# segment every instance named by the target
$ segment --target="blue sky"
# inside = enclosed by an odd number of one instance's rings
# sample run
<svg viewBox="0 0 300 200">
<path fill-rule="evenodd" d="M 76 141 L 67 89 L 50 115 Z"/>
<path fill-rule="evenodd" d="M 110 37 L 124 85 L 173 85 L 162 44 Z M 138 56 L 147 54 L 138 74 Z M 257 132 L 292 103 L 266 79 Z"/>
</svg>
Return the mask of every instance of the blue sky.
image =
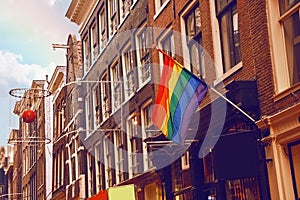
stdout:
<svg viewBox="0 0 300 200">
<path fill-rule="evenodd" d="M 69 33 L 78 35 L 78 26 L 68 20 L 65 15 L 71 0 L 1 0 L 0 3 L 0 110 L 2 114 L 0 122 L 0 145 L 6 145 L 8 136 L 11 128 L 18 128 L 14 125 L 16 120 L 14 115 L 11 110 L 15 99 L 10 97 L 8 91 L 14 88 L 30 87 L 32 80 L 36 79 L 40 80 L 44 79 L 47 73 L 50 79 L 56 65 L 65 65 L 65 50 L 60 49 L 53 51 L 51 44 L 56 43 L 66 44 Z"/>
</svg>

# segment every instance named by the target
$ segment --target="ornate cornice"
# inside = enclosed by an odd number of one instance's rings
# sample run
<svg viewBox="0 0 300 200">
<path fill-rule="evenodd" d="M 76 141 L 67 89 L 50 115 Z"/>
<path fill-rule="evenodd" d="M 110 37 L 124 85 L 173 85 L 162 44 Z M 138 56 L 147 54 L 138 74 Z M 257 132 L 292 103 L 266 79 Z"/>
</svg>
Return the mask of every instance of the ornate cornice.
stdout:
<svg viewBox="0 0 300 200">
<path fill-rule="evenodd" d="M 97 0 L 72 0 L 72 1 L 69 7 L 65 16 L 73 22 L 80 26 L 85 21 L 88 16 L 87 15 L 92 12 L 91 10 L 97 2 Z"/>
<path fill-rule="evenodd" d="M 280 143 L 287 143 L 294 140 L 298 138 L 300 139 L 300 133 L 299 135 L 300 127 L 300 103 L 294 105 L 271 116 L 264 117 L 263 119 L 256 123 L 260 129 L 270 128 L 270 134 L 269 138 L 271 138 L 275 139 Z"/>
</svg>

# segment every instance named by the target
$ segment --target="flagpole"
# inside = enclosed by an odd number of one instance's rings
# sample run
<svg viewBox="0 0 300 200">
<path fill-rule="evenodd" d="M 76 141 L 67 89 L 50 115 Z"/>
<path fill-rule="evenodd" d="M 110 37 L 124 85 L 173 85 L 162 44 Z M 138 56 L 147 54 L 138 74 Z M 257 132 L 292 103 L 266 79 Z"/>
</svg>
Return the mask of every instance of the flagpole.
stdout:
<svg viewBox="0 0 300 200">
<path fill-rule="evenodd" d="M 255 123 L 257 121 L 255 120 L 248 114 L 235 104 L 222 94 L 214 88 L 212 87 L 209 88 L 219 96 L 229 103 L 230 104 L 240 112 L 244 115 L 250 120 Z"/>
<path fill-rule="evenodd" d="M 212 91 L 216 93 L 216 94 L 222 98 L 230 104 L 240 112 L 244 115 L 250 120 L 254 123 L 257 121 L 255 120 L 248 114 L 239 107 L 234 103 L 231 101 L 221 93 L 219 92 L 214 88 L 210 86 L 206 83 Z M 173 58 L 165 52 L 159 48 L 157 47 L 155 47 L 156 49 L 164 55 L 169 57 L 177 64 L 182 67 L 183 67 L 180 63 Z"/>
<path fill-rule="evenodd" d="M 157 50 L 163 54 L 164 55 L 172 59 L 176 64 L 182 68 L 184 68 L 184 66 L 172 57 L 162 50 L 160 48 L 156 47 L 155 46 L 156 50 Z"/>
</svg>

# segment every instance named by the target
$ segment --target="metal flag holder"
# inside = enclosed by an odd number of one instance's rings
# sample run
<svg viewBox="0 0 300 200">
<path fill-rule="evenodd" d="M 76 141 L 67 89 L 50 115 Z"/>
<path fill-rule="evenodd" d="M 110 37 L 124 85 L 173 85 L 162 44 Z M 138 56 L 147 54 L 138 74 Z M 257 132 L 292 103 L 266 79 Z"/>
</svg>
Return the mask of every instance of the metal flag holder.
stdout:
<svg viewBox="0 0 300 200">
<path fill-rule="evenodd" d="M 24 143 L 29 146 L 35 146 L 43 143 L 48 144 L 52 141 L 49 135 L 51 131 L 50 118 L 50 99 L 48 98 L 51 94 L 51 92 L 45 89 L 36 87 L 38 88 L 14 88 L 9 91 L 10 96 L 15 99 L 14 103 L 13 107 L 13 113 L 19 116 L 19 119 L 23 118 L 19 122 L 19 129 L 12 129 L 10 135 L 8 139 L 8 144 L 22 144 Z M 35 110 L 41 106 L 43 106 L 44 113 L 37 113 Z M 38 128 L 39 124 L 40 123 L 45 127 L 40 134 Z M 40 117 L 44 114 L 44 120 Z M 9 103 L 12 104 L 12 99 Z M 10 120 L 10 127 L 11 125 L 11 118 Z M 24 113 L 28 111 L 31 112 Z"/>
</svg>

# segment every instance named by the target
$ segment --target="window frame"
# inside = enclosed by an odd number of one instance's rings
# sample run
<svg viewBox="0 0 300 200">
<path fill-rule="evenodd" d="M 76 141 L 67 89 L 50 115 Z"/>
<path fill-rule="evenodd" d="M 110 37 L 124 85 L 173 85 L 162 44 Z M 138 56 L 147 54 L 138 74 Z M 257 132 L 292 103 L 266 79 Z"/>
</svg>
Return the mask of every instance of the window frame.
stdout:
<svg viewBox="0 0 300 200">
<path fill-rule="evenodd" d="M 155 0 L 155 11 L 154 20 L 158 17 L 169 3 L 171 0 L 164 0 L 164 2 L 161 1 L 163 0 Z"/>
<path fill-rule="evenodd" d="M 150 53 L 149 48 L 146 48 L 150 45 L 147 43 L 151 44 L 149 32 L 148 29 L 145 24 L 140 27 L 138 32 L 135 34 L 136 46 L 136 63 L 138 70 L 138 87 L 140 88 L 150 81 L 151 79 L 152 71 L 151 73 L 150 60 Z"/>
<path fill-rule="evenodd" d="M 82 42 L 83 48 L 83 68 L 84 76 L 89 71 L 91 62 L 91 52 L 89 35 L 87 34 L 83 39 L 83 44 Z"/>
<path fill-rule="evenodd" d="M 127 142 L 128 146 L 129 158 L 129 168 L 130 178 L 136 176 L 138 172 L 138 165 L 139 167 L 138 158 L 139 149 L 138 144 L 138 140 L 140 139 L 138 136 L 138 126 L 137 128 L 138 123 L 138 119 L 136 113 L 133 113 L 127 118 L 126 123 L 126 131 L 128 139 Z"/>
<path fill-rule="evenodd" d="M 105 8 L 104 5 L 100 8 L 100 9 L 98 17 L 99 23 L 99 32 L 98 30 L 99 38 L 99 45 L 100 53 L 105 49 L 107 40 L 107 13 Z"/>
<path fill-rule="evenodd" d="M 215 0 L 216 17 L 217 17 L 219 29 L 221 47 L 221 51 L 223 66 L 223 74 L 231 73 L 229 74 L 231 74 L 234 69 L 241 65 L 242 61 L 242 54 L 240 46 L 240 38 L 238 34 L 239 42 L 238 40 L 239 46 L 238 45 L 239 51 L 235 53 L 234 31 L 234 27 L 235 27 L 233 18 L 233 14 L 237 13 L 237 22 L 236 27 L 239 32 L 238 16 L 237 1 L 235 0 L 227 0 L 226 5 L 220 7 L 219 2 L 219 0 Z M 227 22 L 229 22 L 225 28 L 222 25 L 222 19 L 226 19 L 227 17 Z M 229 32 L 223 33 L 222 34 L 223 30 L 229 30 Z M 224 41 L 227 41 L 227 46 L 225 46 Z M 224 54 L 226 53 L 227 55 Z"/>
<path fill-rule="evenodd" d="M 114 135 L 111 133 L 113 132 L 108 132 L 105 137 L 104 140 L 104 152 L 105 170 L 105 180 L 106 180 L 105 184 L 107 187 L 111 187 L 116 183 L 115 176 L 115 162 L 114 153 L 114 149 L 111 145 L 115 144 L 114 143 Z M 110 143 L 112 144 L 109 144 Z"/>
<path fill-rule="evenodd" d="M 202 29 L 201 18 L 200 5 L 198 1 L 194 1 L 194 2 L 190 4 L 184 12 L 181 17 L 182 30 L 185 34 L 186 36 L 183 40 L 183 51 L 184 57 L 188 58 L 188 62 L 184 60 L 186 68 L 190 69 L 191 72 L 197 76 L 202 78 L 203 80 L 206 77 L 204 65 L 204 53 L 205 53 L 202 46 Z M 194 30 L 195 32 L 193 36 L 188 35 L 188 19 L 192 14 L 194 17 Z M 197 8 L 199 13 L 200 26 L 198 30 L 198 32 L 196 27 L 197 21 L 196 17 L 196 12 Z M 189 53 L 185 53 L 186 49 Z M 198 61 L 199 62 L 194 62 L 194 61 Z"/>
<path fill-rule="evenodd" d="M 151 128 L 153 124 L 152 119 L 152 110 L 153 106 L 152 103 L 152 99 L 148 99 L 141 107 L 141 121 L 142 133 L 142 137 L 143 141 L 147 138 L 152 136 L 153 133 L 151 129 L 149 128 Z M 143 158 L 144 162 L 143 164 L 144 168 L 145 171 L 153 167 L 153 164 L 151 159 L 149 155 L 149 153 L 147 153 L 147 156 Z M 143 142 L 143 155 L 146 155 L 146 152 L 150 152 L 149 146 L 148 146 L 146 142 Z M 146 122 L 145 118 L 146 114 L 145 114 L 146 112 L 150 121 L 148 122 Z M 146 129 L 150 129 L 149 131 L 148 133 Z M 149 113 L 147 112 L 149 111 Z M 149 107 L 149 110 L 148 109 Z M 146 125 L 147 124 L 147 127 Z"/>
<path fill-rule="evenodd" d="M 270 33 L 271 51 L 272 60 L 274 68 L 274 73 L 275 93 L 274 100 L 277 101 L 289 95 L 289 94 L 300 90 L 300 83 L 291 86 L 289 75 L 286 47 L 283 28 L 281 22 L 285 20 L 287 17 L 291 16 L 294 11 L 300 9 L 300 2 L 296 2 L 284 15 L 280 15 L 280 9 L 279 0 L 274 1 L 272 0 L 268 0 L 267 3 L 269 24 L 271 35 Z"/>
<path fill-rule="evenodd" d="M 111 82 L 109 82 L 108 72 L 104 72 L 101 77 L 100 80 L 100 90 L 101 106 L 102 110 L 101 115 L 101 122 L 100 124 L 107 120 L 109 118 L 111 111 L 110 90 L 111 86 Z"/>
<path fill-rule="evenodd" d="M 124 73 L 124 91 L 126 99 L 127 99 L 133 96 L 135 93 L 138 87 L 137 80 L 137 74 L 136 69 L 137 71 L 136 64 L 136 57 L 135 52 L 136 52 L 132 47 L 131 43 L 129 42 L 125 47 L 122 52 L 122 66 Z"/>
<path fill-rule="evenodd" d="M 96 156 L 95 162 L 96 168 L 95 166 L 96 172 L 96 192 L 98 193 L 100 191 L 105 189 L 105 166 L 103 162 L 104 162 L 104 158 L 103 141 L 103 137 L 100 142 L 95 145 L 95 158 Z"/>
<path fill-rule="evenodd" d="M 173 31 L 171 26 L 169 29 L 164 32 L 159 36 L 158 41 L 159 48 L 165 52 L 170 56 L 173 57 L 175 54 L 175 41 Z M 164 66 L 164 62 L 163 61 L 164 56 L 161 52 L 159 55 L 160 73 L 161 74 Z M 164 47 L 164 42 L 169 39 L 171 40 L 170 43 L 170 50 L 168 53 Z"/>
<path fill-rule="evenodd" d="M 91 40 L 90 38 L 91 55 L 91 59 L 92 63 L 97 59 L 98 55 L 98 48 L 99 44 L 98 39 L 98 31 L 97 22 L 96 24 L 95 20 L 91 26 L 90 31 L 90 36 Z"/>
<path fill-rule="evenodd" d="M 111 82 L 111 88 L 112 106 L 112 112 L 116 112 L 117 110 L 121 108 L 121 104 L 123 103 L 123 78 L 122 68 L 119 62 L 119 60 L 115 60 L 110 66 Z M 115 91 L 119 91 L 119 95 L 118 92 Z"/>
<path fill-rule="evenodd" d="M 92 157 L 93 157 L 90 152 L 91 150 L 87 152 L 87 175 L 88 181 L 87 179 L 88 187 L 88 196 L 90 196 L 94 195 L 93 186 L 93 181 L 94 183 L 93 176 L 93 170 Z"/>
</svg>

